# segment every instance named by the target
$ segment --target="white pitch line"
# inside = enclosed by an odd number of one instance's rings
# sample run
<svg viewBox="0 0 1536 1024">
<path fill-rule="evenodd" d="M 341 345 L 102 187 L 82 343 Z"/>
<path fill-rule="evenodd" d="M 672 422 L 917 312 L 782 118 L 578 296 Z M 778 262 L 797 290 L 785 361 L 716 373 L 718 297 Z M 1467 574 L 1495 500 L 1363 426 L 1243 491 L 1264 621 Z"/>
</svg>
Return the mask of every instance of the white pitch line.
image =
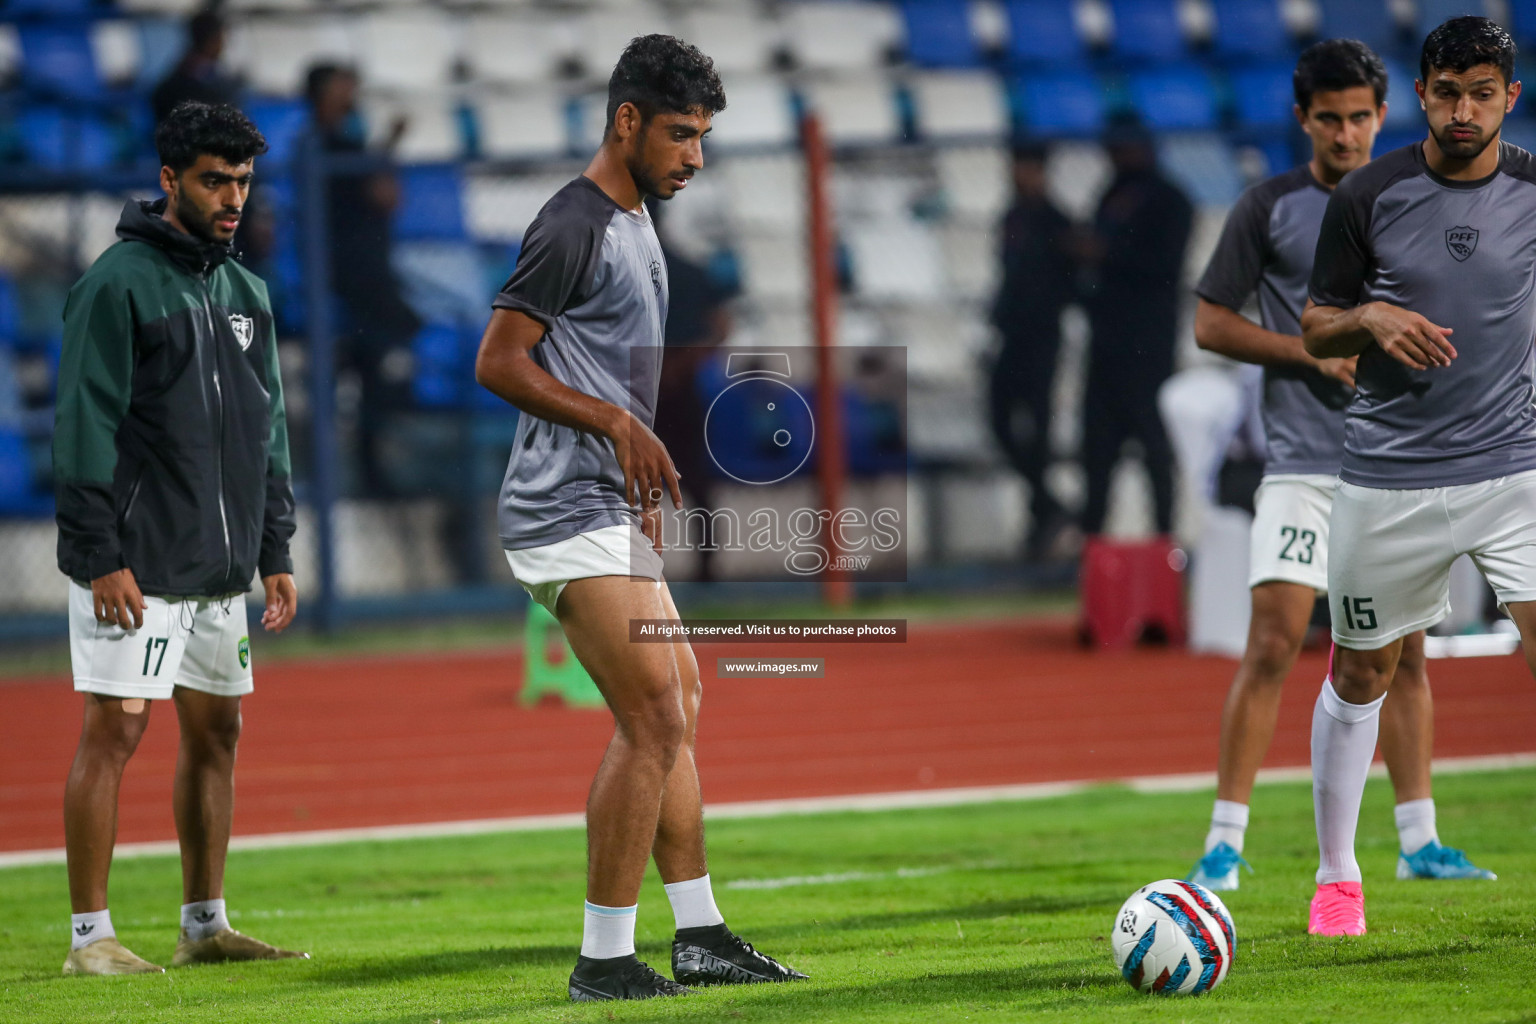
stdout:
<svg viewBox="0 0 1536 1024">
<path fill-rule="evenodd" d="M 1216 776 L 1214 772 L 943 789 L 715 804 L 705 809 L 708 820 L 719 820 L 828 813 L 952 807 L 987 803 L 1037 800 L 1072 794 L 1097 786 L 1124 785 L 1144 793 L 1195 791 L 1214 788 Z M 229 849 L 237 851 L 306 847 L 352 842 L 381 841 L 581 828 L 584 824 L 583 813 L 560 814 L 279 833 L 232 837 Z M 1436 759 L 1433 766 L 1436 774 L 1508 770 L 1536 766 L 1536 754 L 1528 753 Z M 65 850 L 58 848 L 0 853 L 0 868 L 65 863 Z M 123 858 L 176 855 L 179 846 L 173 841 L 118 844 L 113 856 Z M 1257 775 L 1260 784 L 1310 780 L 1309 768 L 1262 769 Z M 1372 768 L 1373 777 L 1385 776 L 1385 769 L 1378 764 Z"/>
</svg>

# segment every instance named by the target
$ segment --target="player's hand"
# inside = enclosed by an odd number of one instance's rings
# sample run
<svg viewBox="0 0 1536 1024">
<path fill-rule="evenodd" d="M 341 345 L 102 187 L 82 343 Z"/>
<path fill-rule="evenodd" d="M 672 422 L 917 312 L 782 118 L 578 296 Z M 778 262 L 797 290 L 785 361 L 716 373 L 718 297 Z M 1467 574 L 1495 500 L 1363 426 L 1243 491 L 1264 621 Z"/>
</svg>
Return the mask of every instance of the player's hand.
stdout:
<svg viewBox="0 0 1536 1024">
<path fill-rule="evenodd" d="M 1453 329 L 1435 325 L 1421 315 L 1384 302 L 1373 303 L 1363 311 L 1363 324 L 1370 332 L 1379 346 L 1393 358 L 1411 368 L 1421 370 L 1436 366 L 1449 366 L 1457 354 L 1448 339 Z"/>
<path fill-rule="evenodd" d="M 669 491 L 675 508 L 682 509 L 677 470 L 663 444 L 652 431 L 631 414 L 624 411 L 621 425 L 610 434 L 617 460 L 624 475 L 625 501 L 646 511 L 659 510 L 662 499 Z"/>
<path fill-rule="evenodd" d="M 117 625 L 125 630 L 142 628 L 146 603 L 131 570 L 126 567 L 93 580 L 91 585 L 95 618 L 100 622 L 109 625 Z"/>
<path fill-rule="evenodd" d="M 1315 368 L 1325 376 L 1340 382 L 1352 390 L 1356 388 L 1356 367 L 1358 357 L 1349 357 L 1325 358 L 1315 360 Z"/>
<path fill-rule="evenodd" d="M 275 633 L 281 633 L 294 619 L 297 606 L 297 591 L 292 575 L 286 572 L 263 577 L 263 583 L 265 591 L 265 608 L 262 618 L 262 623 L 266 630 Z"/>
</svg>

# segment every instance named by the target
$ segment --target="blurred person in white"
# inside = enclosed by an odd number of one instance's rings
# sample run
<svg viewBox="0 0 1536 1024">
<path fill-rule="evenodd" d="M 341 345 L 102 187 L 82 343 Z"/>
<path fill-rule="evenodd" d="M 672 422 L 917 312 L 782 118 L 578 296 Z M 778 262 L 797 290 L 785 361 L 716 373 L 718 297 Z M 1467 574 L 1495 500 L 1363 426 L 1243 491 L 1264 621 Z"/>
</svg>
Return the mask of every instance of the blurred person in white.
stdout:
<svg viewBox="0 0 1536 1024">
<path fill-rule="evenodd" d="M 716 905 L 708 868 L 694 745 L 702 690 L 697 662 L 688 641 L 633 642 L 632 620 L 675 620 L 680 617 L 662 573 L 659 506 L 666 495 L 681 508 L 678 472 L 653 430 L 669 298 L 666 262 L 644 199 L 670 200 L 704 166 L 702 138 L 727 99 L 711 60 L 694 47 L 665 34 L 631 40 L 611 74 L 604 141 L 585 171 L 550 198 L 527 230 L 514 272 L 495 300 L 476 363 L 478 382 L 522 411 L 500 499 L 498 533 L 514 578 L 558 618 L 579 661 L 597 685 L 615 718 L 615 730 L 590 791 L 587 809 L 588 871 L 581 950 L 567 988 L 573 1002 L 686 995 L 690 984 L 782 982 L 805 977 L 734 935 Z M 670 981 L 636 958 L 634 940 L 638 896 L 648 860 L 655 858 L 676 922 Z"/>
<path fill-rule="evenodd" d="M 1250 541 L 1251 620 L 1246 649 L 1223 709 L 1217 795 L 1203 855 L 1189 879 L 1219 890 L 1238 889 L 1252 787 L 1274 733 L 1282 689 L 1305 638 L 1317 595 L 1328 590 L 1329 516 L 1344 450 L 1345 410 L 1354 392 L 1355 357 L 1315 359 L 1303 347 L 1300 322 L 1325 207 L 1334 188 L 1346 174 L 1368 163 L 1386 110 L 1388 74 L 1379 56 L 1357 40 L 1333 39 L 1316 43 L 1301 55 L 1294 70 L 1294 115 L 1312 143 L 1309 162 L 1260 182 L 1238 199 L 1199 284 L 1195 331 L 1200 347 L 1264 368 L 1263 411 L 1268 451 Z M 1437 841 L 1431 779 L 1433 712 L 1421 630 L 1406 637 L 1390 700 L 1383 705 L 1381 745 L 1397 797 L 1396 816 L 1407 875 L 1424 878 L 1485 878 L 1492 877 Z M 1256 324 L 1239 311 L 1257 293 L 1261 323 Z M 1426 850 L 1442 854 L 1407 859 Z"/>
</svg>

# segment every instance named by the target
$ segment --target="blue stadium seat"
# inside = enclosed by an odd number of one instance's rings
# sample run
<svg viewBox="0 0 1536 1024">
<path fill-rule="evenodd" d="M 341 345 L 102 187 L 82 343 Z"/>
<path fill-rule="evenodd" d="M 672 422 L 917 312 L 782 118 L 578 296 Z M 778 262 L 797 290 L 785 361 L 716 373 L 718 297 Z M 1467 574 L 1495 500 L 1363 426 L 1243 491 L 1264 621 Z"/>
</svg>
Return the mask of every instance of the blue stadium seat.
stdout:
<svg viewBox="0 0 1536 1024">
<path fill-rule="evenodd" d="M 1507 0 L 1511 23 L 1508 27 L 1521 47 L 1527 47 L 1536 42 L 1536 0 Z"/>
<path fill-rule="evenodd" d="M 1055 0 L 1009 0 L 1007 7 L 1010 31 L 1007 53 L 1012 62 L 1024 64 L 1049 64 L 1075 62 L 1085 55 L 1085 46 L 1075 23 L 1072 5 Z"/>
<path fill-rule="evenodd" d="M 400 169 L 401 201 L 394 225 L 395 236 L 400 239 L 441 239 L 458 240 L 467 238 L 463 209 L 463 188 L 461 171 L 457 165 L 434 164 L 409 166 Z"/>
<path fill-rule="evenodd" d="M 97 70 L 86 23 L 51 23 L 21 24 L 18 30 L 23 55 L 23 82 L 29 88 L 45 94 L 92 100 L 102 95 L 104 87 Z"/>
<path fill-rule="evenodd" d="M 20 316 L 15 285 L 8 276 L 0 275 L 0 346 L 14 347 L 20 328 Z"/>
<path fill-rule="evenodd" d="M 1470 14 L 1482 15 L 1486 13 L 1486 5 L 1478 0 L 1416 0 L 1417 17 L 1416 24 L 1418 41 L 1422 42 L 1423 38 L 1436 27 L 1450 18 Z"/>
<path fill-rule="evenodd" d="M 1089 136 L 1098 134 L 1103 129 L 1106 113 L 1103 92 L 1096 77 L 1088 69 L 1075 69 L 1070 74 L 1040 73 L 1018 75 L 1013 81 L 1011 91 L 1016 116 L 1029 134 L 1048 136 Z"/>
<path fill-rule="evenodd" d="M 1294 45 L 1281 16 L 1278 0 L 1214 0 L 1215 29 L 1214 44 L 1218 54 L 1234 57 L 1275 56 L 1293 51 Z"/>
<path fill-rule="evenodd" d="M 1111 5 L 1114 21 L 1114 34 L 1112 50 L 1119 57 L 1140 61 L 1166 61 L 1180 59 L 1186 55 L 1186 44 L 1179 21 L 1177 0 L 1112 0 Z"/>
<path fill-rule="evenodd" d="M 7 0 L 0 9 L 8 19 L 13 18 L 43 16 L 67 16 L 88 14 L 98 9 L 96 0 Z"/>
<path fill-rule="evenodd" d="M 1237 200 L 1244 187 L 1244 178 L 1231 147 L 1225 137 L 1219 133 L 1175 134 L 1162 135 L 1158 141 L 1159 162 L 1165 173 L 1184 190 L 1189 199 L 1198 206 L 1220 208 L 1229 206 Z"/>
<path fill-rule="evenodd" d="M 1271 175 L 1278 174 L 1290 169 L 1301 162 L 1292 140 L 1297 136 L 1291 135 L 1284 136 L 1272 136 L 1257 143 L 1256 147 L 1264 156 L 1267 166 L 1267 173 Z M 1378 147 L 1377 152 L 1385 152 Z"/>
<path fill-rule="evenodd" d="M 1395 59 L 1384 59 L 1389 79 L 1387 99 L 1388 109 L 1383 130 L 1398 131 L 1420 130 L 1426 126 L 1425 116 L 1419 105 L 1414 85 L 1417 75 L 1417 66 Z"/>
<path fill-rule="evenodd" d="M 1322 16 L 1319 36 L 1324 37 L 1357 38 L 1384 56 L 1402 47 L 1401 30 L 1384 0 L 1319 0 Z"/>
<path fill-rule="evenodd" d="M 1231 72 L 1230 81 L 1237 121 L 1242 128 L 1273 129 L 1284 128 L 1293 122 L 1294 91 L 1293 86 L 1293 66 L 1288 63 L 1245 67 Z"/>
<path fill-rule="evenodd" d="M 906 49 L 909 60 L 919 65 L 938 67 L 972 67 L 981 64 L 981 55 L 971 29 L 969 4 L 955 0 L 904 0 L 902 6 L 906 29 Z"/>
<path fill-rule="evenodd" d="M 445 408 L 459 406 L 466 395 L 466 381 L 473 383 L 472 364 L 465 351 L 462 329 L 453 325 L 428 323 L 412 341 L 414 372 L 412 384 L 413 397 L 418 405 L 428 408 Z"/>
<path fill-rule="evenodd" d="M 264 177 L 275 169 L 286 170 L 294 155 L 298 143 L 309 123 L 308 105 L 302 100 L 263 97 L 251 99 L 243 105 L 245 112 L 263 133 L 268 145 L 268 152 L 259 159 Z"/>
<path fill-rule="evenodd" d="M 68 111 L 49 105 L 30 106 L 20 114 L 17 123 L 22 149 L 28 162 L 57 171 L 83 171 L 103 168 L 117 162 L 119 142 L 114 131 L 105 121 L 94 115 Z"/>
<path fill-rule="evenodd" d="M 30 511 L 35 503 L 31 466 L 25 438 L 18 431 L 0 426 L 0 513 L 22 513 Z"/>
<path fill-rule="evenodd" d="M 1215 86 L 1207 72 L 1195 66 L 1182 65 L 1132 73 L 1128 79 L 1128 89 L 1131 105 L 1146 126 L 1154 131 L 1215 129 L 1218 119 L 1218 101 Z"/>
</svg>

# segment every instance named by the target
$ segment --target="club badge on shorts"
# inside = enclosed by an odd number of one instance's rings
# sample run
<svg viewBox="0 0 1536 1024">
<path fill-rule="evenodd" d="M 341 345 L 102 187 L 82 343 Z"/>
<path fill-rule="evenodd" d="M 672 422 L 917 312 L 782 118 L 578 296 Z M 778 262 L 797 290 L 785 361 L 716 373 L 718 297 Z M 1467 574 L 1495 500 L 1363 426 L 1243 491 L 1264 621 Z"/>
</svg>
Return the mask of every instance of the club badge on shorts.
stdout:
<svg viewBox="0 0 1536 1024">
<path fill-rule="evenodd" d="M 253 339 L 254 331 L 254 322 L 252 318 L 238 314 L 229 314 L 229 321 L 235 336 L 242 350 L 248 349 Z"/>
<path fill-rule="evenodd" d="M 250 647 L 248 636 L 241 638 L 238 644 L 238 655 L 241 668 L 248 668 L 250 663 Z"/>
</svg>

